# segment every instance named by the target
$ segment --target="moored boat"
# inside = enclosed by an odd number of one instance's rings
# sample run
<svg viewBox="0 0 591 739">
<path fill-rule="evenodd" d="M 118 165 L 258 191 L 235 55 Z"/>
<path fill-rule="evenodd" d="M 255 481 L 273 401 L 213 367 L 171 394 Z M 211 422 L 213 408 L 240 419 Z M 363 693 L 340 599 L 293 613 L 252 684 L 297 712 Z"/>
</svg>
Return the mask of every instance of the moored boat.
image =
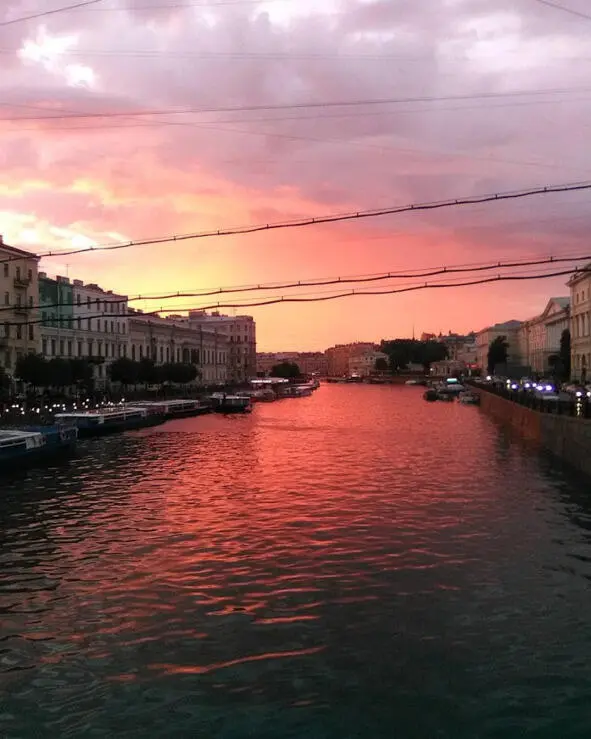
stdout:
<svg viewBox="0 0 591 739">
<path fill-rule="evenodd" d="M 250 397 L 237 395 L 230 395 L 223 393 L 214 393 L 211 397 L 212 406 L 214 411 L 220 413 L 248 413 L 252 411 L 252 403 Z"/>
<path fill-rule="evenodd" d="M 76 426 L 80 437 L 92 437 L 125 430 L 141 428 L 162 422 L 163 417 L 155 413 L 150 414 L 146 407 L 132 407 L 71 412 L 56 414 L 56 420 L 70 423 Z"/>
<path fill-rule="evenodd" d="M 149 415 L 159 415 L 166 419 L 178 418 L 194 416 L 211 411 L 211 406 L 207 403 L 197 399 L 172 399 L 163 401 L 144 401 L 132 404 L 134 408 L 143 408 L 147 409 Z"/>
<path fill-rule="evenodd" d="M 464 391 L 466 392 L 461 392 L 458 396 L 458 401 L 463 404 L 476 405 L 480 404 L 480 397 L 477 395 L 468 391 Z"/>
<path fill-rule="evenodd" d="M 58 423 L 51 426 L 47 426 L 16 428 L 6 428 L 0 429 L 0 472 L 17 467 L 24 467 L 29 463 L 33 463 L 56 456 L 60 453 L 68 451 L 74 448 L 78 437 L 78 430 L 74 425 L 63 423 Z"/>
<path fill-rule="evenodd" d="M 433 388 L 429 388 L 424 392 L 423 397 L 426 401 L 432 402 L 437 400 L 438 399 L 438 395 L 437 391 Z"/>
</svg>

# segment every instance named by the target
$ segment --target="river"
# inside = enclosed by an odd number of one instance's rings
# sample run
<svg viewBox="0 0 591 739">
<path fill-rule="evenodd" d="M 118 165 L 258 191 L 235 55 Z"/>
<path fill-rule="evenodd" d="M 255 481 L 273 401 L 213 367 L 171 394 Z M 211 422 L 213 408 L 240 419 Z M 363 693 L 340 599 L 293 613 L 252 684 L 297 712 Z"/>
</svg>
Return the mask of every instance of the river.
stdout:
<svg viewBox="0 0 591 739">
<path fill-rule="evenodd" d="M 258 405 L 250 417 L 209 416 L 171 422 L 156 428 L 83 443 L 77 457 L 0 483 L 0 736 L 12 739 L 77 737 L 196 737 L 208 739 L 418 739 L 471 737 L 586 737 L 591 735 L 591 502 L 588 485 L 545 462 L 474 407 L 423 402 L 421 388 L 326 385 L 311 397 Z"/>
</svg>

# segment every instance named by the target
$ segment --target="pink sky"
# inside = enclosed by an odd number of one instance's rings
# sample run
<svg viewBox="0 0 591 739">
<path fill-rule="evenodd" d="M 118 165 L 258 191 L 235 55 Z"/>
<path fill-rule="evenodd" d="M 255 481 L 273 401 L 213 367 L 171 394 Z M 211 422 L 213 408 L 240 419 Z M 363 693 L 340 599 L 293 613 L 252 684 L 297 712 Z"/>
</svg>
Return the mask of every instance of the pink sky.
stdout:
<svg viewBox="0 0 591 739">
<path fill-rule="evenodd" d="M 588 179 L 591 57 L 588 44 L 591 22 L 532 0 L 266 0 L 105 0 L 91 8 L 0 27 L 0 230 L 7 243 L 40 251 L 166 235 Z M 583 192 L 420 214 L 414 213 L 355 222 L 43 260 L 49 274 L 68 274 L 130 295 L 367 273 L 552 254 L 574 255 L 589 252 L 589 192 Z M 567 294 L 563 278 L 533 283 L 514 283 L 395 296 L 352 298 L 334 302 L 253 309 L 260 350 L 319 350 L 335 343 L 410 335 L 411 331 L 466 331 L 511 318 L 527 318 L 541 311 L 550 296 Z M 145 116 L 145 111 L 287 105 L 390 98 L 445 97 L 505 93 L 530 90 L 530 95 L 361 106 Z M 0 21 L 69 4 L 66 0 L 2 0 Z M 59 111 L 62 115 L 116 112 L 130 116 L 46 120 Z M 589 11 L 587 0 L 568 0 L 570 9 Z M 200 299 L 179 301 L 182 307 L 198 307 Z"/>
</svg>

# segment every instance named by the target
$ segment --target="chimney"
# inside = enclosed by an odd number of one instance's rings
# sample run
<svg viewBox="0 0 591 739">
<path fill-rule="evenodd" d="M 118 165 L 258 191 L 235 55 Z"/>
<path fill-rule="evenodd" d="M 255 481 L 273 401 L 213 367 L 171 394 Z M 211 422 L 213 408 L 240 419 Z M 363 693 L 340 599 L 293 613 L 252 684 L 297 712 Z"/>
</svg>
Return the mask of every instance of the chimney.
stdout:
<svg viewBox="0 0 591 739">
<path fill-rule="evenodd" d="M 82 287 L 84 284 L 84 282 L 82 280 L 76 279 L 73 281 L 73 285 L 78 287 Z"/>
</svg>

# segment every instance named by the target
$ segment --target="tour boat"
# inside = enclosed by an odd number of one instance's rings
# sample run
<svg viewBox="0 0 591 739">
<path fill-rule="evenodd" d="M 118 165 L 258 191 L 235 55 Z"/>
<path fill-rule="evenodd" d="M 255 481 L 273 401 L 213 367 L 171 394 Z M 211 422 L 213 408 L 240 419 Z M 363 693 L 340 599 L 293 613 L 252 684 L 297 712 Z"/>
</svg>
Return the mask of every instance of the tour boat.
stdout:
<svg viewBox="0 0 591 739">
<path fill-rule="evenodd" d="M 477 405 L 481 402 L 479 396 L 468 391 L 464 391 L 466 392 L 461 392 L 458 396 L 458 401 L 463 404 Z"/>
<path fill-rule="evenodd" d="M 73 425 L 59 423 L 52 426 L 47 426 L 16 428 L 6 428 L 0 429 L 0 471 L 19 466 L 24 466 L 29 462 L 34 462 L 54 456 L 61 452 L 70 450 L 75 446 L 78 435 L 78 429 Z"/>
<path fill-rule="evenodd" d="M 222 393 L 216 393 L 211 396 L 211 400 L 213 405 L 213 410 L 219 413 L 248 413 L 252 411 L 252 405 L 250 397 L 237 395 L 230 395 Z"/>
<path fill-rule="evenodd" d="M 168 419 L 195 416 L 210 411 L 211 407 L 203 401 L 196 399 L 170 399 L 172 400 L 154 401 L 144 401 L 132 404 L 134 408 L 143 408 L 147 409 L 149 415 L 158 415 Z"/>
<path fill-rule="evenodd" d="M 161 421 L 156 414 L 149 414 L 147 408 L 137 407 L 123 407 L 119 408 L 72 412 L 56 414 L 56 420 L 70 423 L 76 426 L 80 437 L 91 437 L 125 430 L 145 427 Z"/>
</svg>

